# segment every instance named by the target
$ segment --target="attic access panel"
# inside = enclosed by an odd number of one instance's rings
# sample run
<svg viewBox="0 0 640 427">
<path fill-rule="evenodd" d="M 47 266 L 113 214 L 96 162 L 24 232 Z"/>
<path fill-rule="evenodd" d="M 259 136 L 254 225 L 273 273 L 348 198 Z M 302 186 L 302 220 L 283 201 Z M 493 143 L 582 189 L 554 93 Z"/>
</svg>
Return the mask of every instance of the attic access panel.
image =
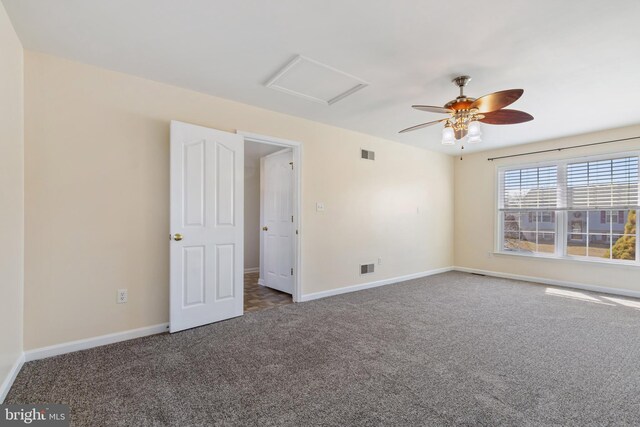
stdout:
<svg viewBox="0 0 640 427">
<path fill-rule="evenodd" d="M 265 85 L 270 88 L 280 91 L 328 106 L 369 85 L 365 81 L 349 74 L 314 60 L 298 55 L 282 67 Z"/>
</svg>

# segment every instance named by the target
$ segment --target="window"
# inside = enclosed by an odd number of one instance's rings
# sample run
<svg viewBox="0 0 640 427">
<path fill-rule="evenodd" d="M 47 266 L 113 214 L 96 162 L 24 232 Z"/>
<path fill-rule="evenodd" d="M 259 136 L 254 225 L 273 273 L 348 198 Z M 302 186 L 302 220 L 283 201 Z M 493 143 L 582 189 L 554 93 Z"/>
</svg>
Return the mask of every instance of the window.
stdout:
<svg viewBox="0 0 640 427">
<path fill-rule="evenodd" d="M 605 224 L 614 223 L 624 223 L 625 211 L 601 211 L 601 215 L 600 219 L 601 223 Z"/>
<path fill-rule="evenodd" d="M 568 224 L 567 255 L 574 256 L 626 260 L 635 260 L 636 249 L 635 210 L 614 211 L 606 210 L 598 211 L 568 211 Z M 619 220 L 622 212 L 622 221 Z"/>
<path fill-rule="evenodd" d="M 556 231 L 555 222 L 555 214 L 554 210 L 557 206 L 557 166 L 552 166 L 522 169 L 506 170 L 502 176 L 502 193 L 501 191 L 503 242 L 502 249 L 506 251 L 554 253 Z"/>
<path fill-rule="evenodd" d="M 555 212 L 551 211 L 552 212 L 541 212 L 540 215 L 540 222 L 549 223 L 553 223 L 555 220 Z M 528 215 L 529 221 L 531 222 L 535 221 L 536 212 L 529 212 Z"/>
<path fill-rule="evenodd" d="M 502 252 L 611 261 L 638 263 L 638 231 L 636 225 L 636 211 L 638 207 L 638 173 L 639 161 L 638 155 L 601 159 L 560 161 L 538 166 L 499 169 L 499 248 Z"/>
</svg>

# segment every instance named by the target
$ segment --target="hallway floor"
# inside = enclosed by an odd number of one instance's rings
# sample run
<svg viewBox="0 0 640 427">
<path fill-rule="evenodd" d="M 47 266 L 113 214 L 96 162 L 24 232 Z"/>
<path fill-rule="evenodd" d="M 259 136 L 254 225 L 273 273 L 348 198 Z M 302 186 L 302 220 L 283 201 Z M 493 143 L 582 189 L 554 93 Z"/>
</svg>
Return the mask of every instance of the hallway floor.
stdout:
<svg viewBox="0 0 640 427">
<path fill-rule="evenodd" d="M 247 312 L 257 311 L 282 305 L 293 303 L 291 295 L 263 286 L 258 285 L 259 273 L 246 273 L 244 276 L 244 311 Z"/>
</svg>

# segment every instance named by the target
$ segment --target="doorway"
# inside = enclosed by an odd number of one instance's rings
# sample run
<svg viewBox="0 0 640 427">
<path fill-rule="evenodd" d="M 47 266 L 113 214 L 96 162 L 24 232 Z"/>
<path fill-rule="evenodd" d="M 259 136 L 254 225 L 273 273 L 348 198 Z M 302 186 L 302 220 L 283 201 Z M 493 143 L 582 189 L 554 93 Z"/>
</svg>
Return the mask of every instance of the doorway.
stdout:
<svg viewBox="0 0 640 427">
<path fill-rule="evenodd" d="M 244 311 L 249 312 L 291 303 L 298 300 L 299 292 L 298 268 L 299 262 L 299 210 L 300 146 L 295 142 L 239 132 L 245 138 L 244 159 Z"/>
<path fill-rule="evenodd" d="M 170 332 L 176 332 L 243 315 L 244 285 L 244 179 L 245 143 L 251 142 L 269 146 L 277 152 L 288 149 L 291 153 L 292 181 L 289 186 L 291 193 L 286 212 L 290 217 L 290 234 L 292 242 L 284 256 L 277 256 L 276 260 L 286 260 L 291 283 L 289 290 L 293 302 L 299 301 L 301 293 L 301 222 L 299 216 L 301 202 L 300 191 L 301 144 L 248 133 L 231 133 L 173 120 L 170 127 L 170 302 Z"/>
</svg>

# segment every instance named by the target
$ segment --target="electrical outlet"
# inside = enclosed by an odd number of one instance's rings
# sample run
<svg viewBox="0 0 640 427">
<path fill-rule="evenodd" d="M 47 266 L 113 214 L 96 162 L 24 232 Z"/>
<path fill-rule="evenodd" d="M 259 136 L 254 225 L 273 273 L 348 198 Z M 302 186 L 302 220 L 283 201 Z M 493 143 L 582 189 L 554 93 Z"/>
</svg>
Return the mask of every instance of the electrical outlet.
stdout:
<svg viewBox="0 0 640 427">
<path fill-rule="evenodd" d="M 380 256 L 378 259 L 378 265 L 381 265 L 382 263 L 382 259 Z"/>
<path fill-rule="evenodd" d="M 118 304 L 127 303 L 128 297 L 128 293 L 127 289 L 118 289 L 117 294 L 117 302 Z"/>
<path fill-rule="evenodd" d="M 316 205 L 316 210 L 317 212 L 321 212 L 325 211 L 325 206 L 323 202 L 317 202 Z"/>
</svg>

